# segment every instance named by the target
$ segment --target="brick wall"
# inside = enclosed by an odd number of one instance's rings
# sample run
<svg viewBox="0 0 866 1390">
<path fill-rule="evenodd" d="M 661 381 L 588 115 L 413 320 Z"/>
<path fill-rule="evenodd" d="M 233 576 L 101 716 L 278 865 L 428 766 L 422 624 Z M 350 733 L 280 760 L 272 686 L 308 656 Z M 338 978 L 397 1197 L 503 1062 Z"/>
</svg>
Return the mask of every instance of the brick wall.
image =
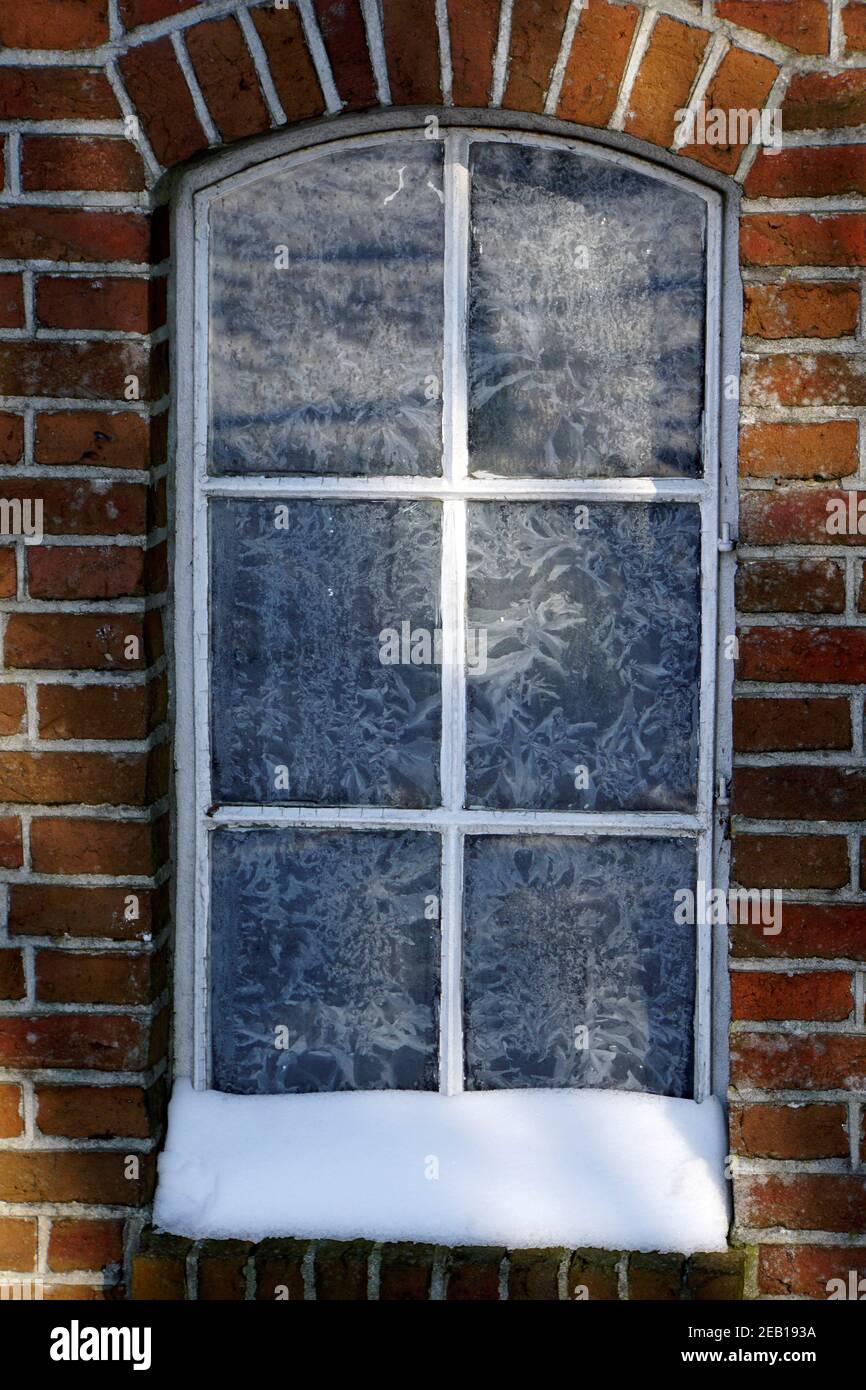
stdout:
<svg viewBox="0 0 866 1390">
<path fill-rule="evenodd" d="M 47 1297 L 123 1297 L 151 1190 L 164 1117 L 169 1007 L 169 738 L 162 614 L 166 603 L 167 346 L 166 283 L 170 254 L 163 174 L 212 148 L 295 123 L 390 105 L 486 107 L 541 113 L 671 148 L 679 106 L 782 108 L 786 149 L 771 156 L 754 144 L 688 145 L 679 156 L 728 176 L 745 190 L 740 238 L 745 296 L 740 452 L 739 647 L 732 827 L 734 872 L 740 884 L 785 889 L 783 929 L 777 937 L 743 926 L 732 937 L 732 1128 L 737 1248 L 744 1252 L 749 1296 L 825 1298 L 828 1278 L 866 1272 L 866 858 L 859 838 L 866 808 L 863 685 L 866 675 L 866 589 L 863 536 L 827 532 L 827 500 L 866 483 L 859 440 L 866 399 L 862 296 L 866 249 L 866 4 L 858 0 L 587 0 L 447 0 L 304 0 L 286 7 L 202 0 L 18 0 L 0 8 L 0 501 L 42 499 L 45 537 L 40 546 L 0 537 L 3 660 L 0 689 L 0 1278 L 40 1277 Z M 273 1297 L 277 1281 L 315 1296 L 448 1297 L 569 1297 L 572 1274 L 590 1268 L 593 1297 L 737 1297 L 741 1254 L 711 1265 L 615 1252 L 432 1252 L 347 1246 L 189 1247 L 146 1234 L 134 1273 L 138 1296 Z"/>
</svg>

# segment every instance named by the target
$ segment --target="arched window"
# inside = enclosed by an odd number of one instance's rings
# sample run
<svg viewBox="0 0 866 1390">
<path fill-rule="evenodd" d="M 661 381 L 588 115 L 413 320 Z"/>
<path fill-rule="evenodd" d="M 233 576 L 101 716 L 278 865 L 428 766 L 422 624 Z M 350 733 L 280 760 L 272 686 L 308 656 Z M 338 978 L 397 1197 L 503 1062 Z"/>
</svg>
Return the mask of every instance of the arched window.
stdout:
<svg viewBox="0 0 866 1390">
<path fill-rule="evenodd" d="M 195 639 L 194 679 L 178 667 L 182 903 L 189 908 L 193 1076 L 199 1086 L 246 1094 L 322 1091 L 592 1087 L 701 1098 L 710 1090 L 709 929 L 676 921 L 675 898 L 711 883 L 716 637 L 719 194 L 618 152 L 545 135 L 445 127 L 426 127 L 334 141 L 256 166 L 195 193 L 194 383 L 181 409 L 178 565 L 181 639 Z"/>
</svg>

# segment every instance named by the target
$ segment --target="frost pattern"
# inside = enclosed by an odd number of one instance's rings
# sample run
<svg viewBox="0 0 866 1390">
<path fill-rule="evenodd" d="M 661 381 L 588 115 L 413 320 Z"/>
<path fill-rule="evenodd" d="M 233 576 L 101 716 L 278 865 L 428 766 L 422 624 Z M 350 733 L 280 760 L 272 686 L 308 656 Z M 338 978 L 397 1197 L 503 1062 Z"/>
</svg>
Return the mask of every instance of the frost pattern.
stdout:
<svg viewBox="0 0 866 1390">
<path fill-rule="evenodd" d="M 693 1092 L 693 1024 L 696 961 L 694 928 L 673 923 L 675 889 L 695 887 L 695 853 L 692 841 L 612 838 L 469 837 L 466 844 L 465 957 L 465 1029 L 468 1088 L 590 1086 L 689 1097 Z"/>
<path fill-rule="evenodd" d="M 274 501 L 220 499 L 211 503 L 212 631 L 212 745 L 214 798 L 220 801 L 425 807 L 437 802 L 441 706 L 439 666 L 380 665 L 380 630 L 407 622 L 434 630 L 439 622 L 441 509 L 438 503 L 418 501 L 346 502 L 290 501 L 288 529 L 276 529 Z M 288 767 L 288 789 L 277 788 L 278 767 Z"/>
<path fill-rule="evenodd" d="M 543 476 L 694 475 L 700 473 L 700 426 L 703 403 L 706 205 L 695 195 L 598 159 L 540 148 L 490 143 L 472 146 L 472 226 L 469 321 L 471 470 L 476 473 Z"/>
<path fill-rule="evenodd" d="M 468 622 L 488 633 L 487 671 L 468 679 L 467 804 L 502 809 L 640 810 L 693 810 L 696 796 L 700 630 L 699 559 L 700 524 L 698 507 L 688 504 L 588 504 L 586 530 L 574 529 L 582 510 L 571 503 L 473 503 L 468 506 Z M 587 768 L 588 786 L 576 786 L 575 768 Z"/>
<path fill-rule="evenodd" d="M 442 372 L 443 258 L 442 142 L 415 142 L 327 154 L 228 193 L 213 203 L 210 216 L 210 467 L 215 473 L 438 474 L 441 468 L 441 410 L 438 390 Z M 287 269 L 275 267 L 276 247 L 287 247 Z"/>
<path fill-rule="evenodd" d="M 425 919 L 425 897 L 439 892 L 439 838 L 412 832 L 323 832 L 259 829 L 246 832 L 217 831 L 213 836 L 212 1006 L 214 1087 L 218 1090 L 248 1094 L 375 1089 L 433 1089 L 437 1088 L 439 936 L 438 921 Z M 278 1047 L 276 1028 L 287 1028 L 286 1047 Z"/>
</svg>

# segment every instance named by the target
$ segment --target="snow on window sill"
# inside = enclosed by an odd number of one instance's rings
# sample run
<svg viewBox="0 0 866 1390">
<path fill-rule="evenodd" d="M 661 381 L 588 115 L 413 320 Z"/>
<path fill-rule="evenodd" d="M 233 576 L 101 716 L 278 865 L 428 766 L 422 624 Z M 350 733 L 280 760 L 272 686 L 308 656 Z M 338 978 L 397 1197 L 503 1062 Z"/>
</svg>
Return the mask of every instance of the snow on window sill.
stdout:
<svg viewBox="0 0 866 1390">
<path fill-rule="evenodd" d="M 371 1092 L 249 1097 L 193 1090 L 188 1080 L 177 1080 L 171 1105 L 166 1149 L 161 1157 L 153 1221 L 164 1230 L 189 1236 L 259 1239 L 269 1236 L 411 1240 L 447 1244 L 490 1244 L 521 1248 L 555 1246 L 693 1252 L 726 1250 L 729 1213 L 723 1172 L 726 1140 L 722 1109 L 717 1100 L 693 1101 L 623 1092 L 582 1090 L 505 1090 L 468 1093 L 453 1097 L 417 1092 Z"/>
</svg>

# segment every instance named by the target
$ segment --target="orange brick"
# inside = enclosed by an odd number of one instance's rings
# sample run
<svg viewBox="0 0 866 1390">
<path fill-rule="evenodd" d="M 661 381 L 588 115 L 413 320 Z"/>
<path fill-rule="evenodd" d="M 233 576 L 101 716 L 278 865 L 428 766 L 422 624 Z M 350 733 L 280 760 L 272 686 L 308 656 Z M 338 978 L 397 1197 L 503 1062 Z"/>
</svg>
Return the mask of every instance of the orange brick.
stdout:
<svg viewBox="0 0 866 1390">
<path fill-rule="evenodd" d="M 668 148 L 672 146 L 676 127 L 675 111 L 685 108 L 709 40 L 708 32 L 661 15 L 654 27 L 648 48 L 632 89 L 625 129 L 634 136 Z"/>
</svg>

